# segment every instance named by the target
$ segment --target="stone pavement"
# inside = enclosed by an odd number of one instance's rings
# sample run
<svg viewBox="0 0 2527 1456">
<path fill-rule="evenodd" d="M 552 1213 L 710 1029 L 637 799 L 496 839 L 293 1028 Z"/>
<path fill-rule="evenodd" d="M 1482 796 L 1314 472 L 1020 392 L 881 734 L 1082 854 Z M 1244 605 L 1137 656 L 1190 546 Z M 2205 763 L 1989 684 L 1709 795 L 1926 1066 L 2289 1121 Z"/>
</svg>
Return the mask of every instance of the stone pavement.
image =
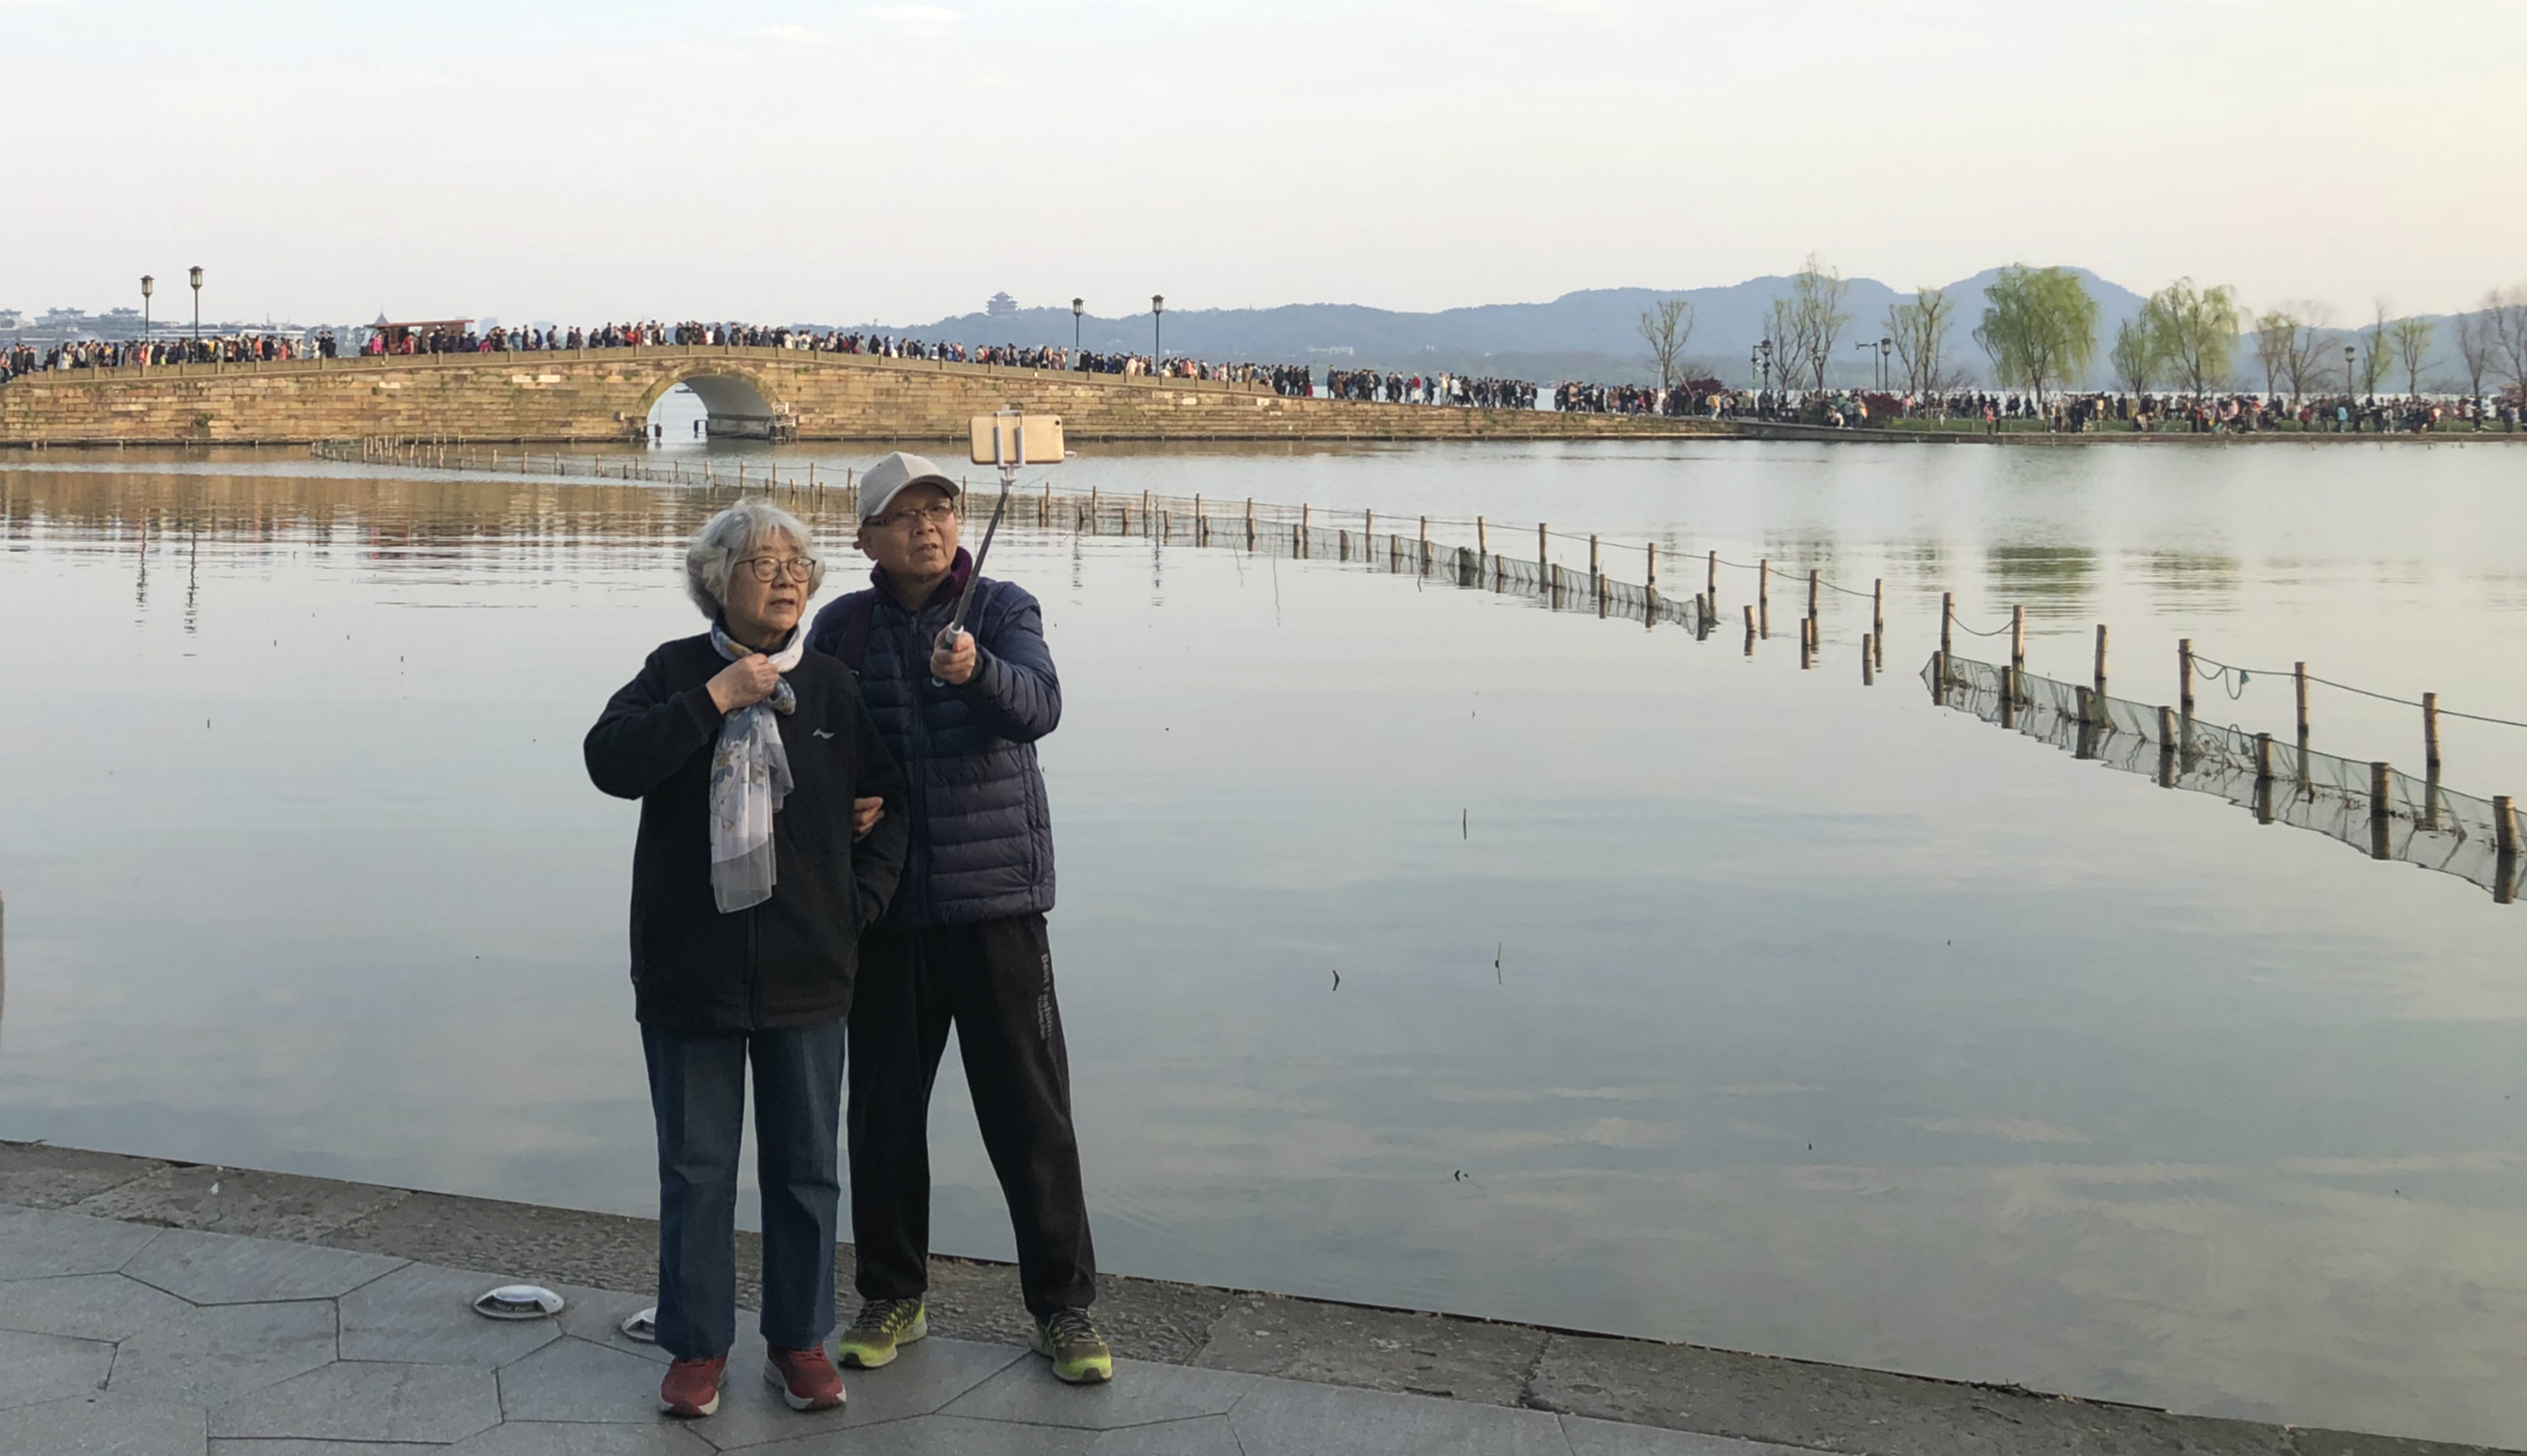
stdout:
<svg viewBox="0 0 2527 1456">
<path fill-rule="evenodd" d="M 566 1285 L 559 1318 L 510 1324 L 474 1315 L 468 1302 L 507 1277 L 359 1252 L 0 1206 L 0 1452 L 26 1456 L 104 1451 L 138 1456 L 379 1456 L 429 1451 L 620 1456 L 746 1450 L 815 1456 L 867 1452 L 1053 1456 L 1292 1456 L 1432 1451 L 1539 1456 L 1756 1456 L 1789 1449 L 1536 1411 L 1126 1360 L 1110 1386 L 1068 1388 L 1020 1346 L 932 1337 L 883 1371 L 850 1373 L 844 1409 L 805 1415 L 789 1410 L 762 1378 L 759 1343 L 742 1338 L 720 1414 L 699 1422 L 671 1421 L 653 1408 L 665 1355 L 618 1330 L 648 1296 Z"/>
<path fill-rule="evenodd" d="M 1122 1356 L 1112 1386 L 1072 1389 L 1012 1339 L 1015 1283 L 1005 1267 L 943 1259 L 933 1265 L 933 1336 L 884 1371 L 847 1373 L 848 1407 L 812 1416 L 790 1412 L 761 1378 L 758 1344 L 742 1337 L 720 1415 L 673 1424 L 653 1412 L 663 1354 L 620 1335 L 618 1321 L 644 1305 L 656 1230 L 645 1221 L 329 1180 L 0 1142 L 0 1456 L 182 1452 L 197 1456 L 411 1456 L 430 1451 L 623 1456 L 745 1449 L 790 1453 L 1219 1453 L 1224 1456 L 1419 1452 L 1630 1456 L 1786 1456 L 1818 1450 L 1886 1456 L 2454 1456 L 2477 1448 L 2203 1418 L 1682 1346 L 1119 1277 L 1106 1280 L 1100 1314 Z M 485 1289 L 525 1278 L 556 1288 L 570 1303 L 553 1322 L 489 1322 L 467 1307 Z M 741 1288 L 752 1276 L 751 1240 L 742 1247 Z"/>
</svg>

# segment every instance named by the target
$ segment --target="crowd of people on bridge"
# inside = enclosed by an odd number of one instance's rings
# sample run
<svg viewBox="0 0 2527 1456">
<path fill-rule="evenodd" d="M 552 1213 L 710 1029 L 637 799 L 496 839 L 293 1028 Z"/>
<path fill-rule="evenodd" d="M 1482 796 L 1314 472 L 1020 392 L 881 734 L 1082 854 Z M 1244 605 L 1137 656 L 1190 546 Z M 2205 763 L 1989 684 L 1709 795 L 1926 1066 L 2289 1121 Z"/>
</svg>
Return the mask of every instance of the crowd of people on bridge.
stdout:
<svg viewBox="0 0 2527 1456">
<path fill-rule="evenodd" d="M 1538 390 L 1531 382 L 1491 378 L 1474 378 L 1443 372 L 1408 374 L 1370 370 L 1327 370 L 1325 397 L 1367 402 L 1388 402 L 1494 409 L 1534 409 Z"/>
<path fill-rule="evenodd" d="M 38 371 L 118 368 L 127 366 L 206 363 L 265 362 L 336 357 L 335 337 L 328 330 L 306 335 L 240 333 L 201 338 L 160 338 L 122 340 L 92 339 L 63 341 L 44 346 L 21 343 L 0 350 L 0 383 Z"/>
<path fill-rule="evenodd" d="M 1008 343 L 978 346 L 874 331 L 653 319 L 580 326 L 469 327 L 467 321 L 364 330 L 357 351 L 370 356 L 601 349 L 662 345 L 764 347 L 1071 372 L 1228 383 L 1268 389 L 1284 396 L 1481 409 L 1756 420 L 1846 428 L 1883 427 L 1907 421 L 1977 422 L 1988 430 L 2245 433 L 2279 430 L 2392 433 L 2465 427 L 2518 429 L 2522 404 L 2515 387 L 2500 399 L 2339 395 L 2297 399 L 2248 392 L 2206 394 L 2094 391 L 2024 392 L 1960 388 L 1918 396 L 1889 390 L 1731 389 L 1714 379 L 1694 379 L 1668 387 L 1565 380 L 1546 389 L 1527 381 L 1453 374 L 1327 368 L 1320 387 L 1310 364 L 1228 362 Z M 124 340 L 88 339 L 0 347 L 0 384 L 35 372 L 209 362 L 230 363 L 337 357 L 336 336 L 327 330 Z"/>
</svg>

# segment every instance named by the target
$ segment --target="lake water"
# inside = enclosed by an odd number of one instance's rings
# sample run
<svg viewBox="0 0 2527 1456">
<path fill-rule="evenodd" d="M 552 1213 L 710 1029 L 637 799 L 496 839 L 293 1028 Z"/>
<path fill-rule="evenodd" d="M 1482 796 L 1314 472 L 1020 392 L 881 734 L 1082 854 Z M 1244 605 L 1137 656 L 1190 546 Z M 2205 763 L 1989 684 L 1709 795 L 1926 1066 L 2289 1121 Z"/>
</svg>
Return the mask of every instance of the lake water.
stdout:
<svg viewBox="0 0 2527 1456">
<path fill-rule="evenodd" d="M 1822 667 L 1799 670 L 1789 584 L 1758 651 L 1344 564 L 1006 529 L 993 565 L 1044 598 L 1068 708 L 1045 752 L 1062 870 L 1054 929 L 1101 1261 L 1111 1271 L 1589 1327 L 2219 1413 L 2489 1442 L 2527 1438 L 2516 1331 L 2527 1323 L 2527 906 L 2091 764 L 1934 705 L 1918 678 L 1945 590 L 1977 628 L 2029 606 L 2031 670 L 2085 680 L 2094 623 L 2111 623 L 2117 694 L 2172 701 L 2175 645 L 2501 717 L 2527 717 L 2527 453 L 2492 446 L 2037 450 L 1711 443 L 1083 453 L 1062 484 L 1467 520 L 1484 514 L 1504 550 L 1534 525 L 1606 537 L 1608 571 L 1631 581 L 1652 539 L 1678 594 L 1700 587 L 1703 551 L 1888 590 L 1886 672 L 1861 686 L 1865 601 L 1827 594 Z M 649 1121 L 622 962 L 633 809 L 586 784 L 580 736 L 654 643 L 696 630 L 676 547 L 709 504 L 674 489 L 365 471 L 268 451 L 197 457 L 55 453 L 0 461 L 0 891 L 8 902 L 0 1135 L 620 1211 L 653 1208 Z M 941 1248 L 1006 1258 L 1000 1200 L 953 1075 L 936 1116 Z M 2419 767 L 2414 711 L 2319 688 L 2316 747 Z M 2450 721 L 2450 786 L 2527 796 L 2527 730 Z M 2202 684 L 2204 717 L 2290 734 L 2290 681 L 2254 676 L 2239 696 Z M 717 443 L 713 455 L 834 476 L 865 454 Z M 1733 619 L 1753 577 L 1728 571 L 1720 605 Z"/>
</svg>

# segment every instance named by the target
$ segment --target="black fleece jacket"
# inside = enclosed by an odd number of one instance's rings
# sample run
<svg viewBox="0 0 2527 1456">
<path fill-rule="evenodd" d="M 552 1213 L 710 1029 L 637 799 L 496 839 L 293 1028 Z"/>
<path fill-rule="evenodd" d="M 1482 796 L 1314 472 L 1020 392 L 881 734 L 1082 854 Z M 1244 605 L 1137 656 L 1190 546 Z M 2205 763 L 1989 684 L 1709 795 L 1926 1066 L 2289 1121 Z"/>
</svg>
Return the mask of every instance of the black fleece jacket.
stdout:
<svg viewBox="0 0 2527 1456">
<path fill-rule="evenodd" d="M 741 911 L 719 912 L 711 891 L 708 802 L 710 761 L 723 719 L 705 686 L 726 665 L 706 634 L 665 644 L 651 653 L 640 675 L 615 694 L 585 740 L 584 754 L 593 783 L 607 794 L 642 800 L 631 899 L 631 971 L 640 1022 L 686 1034 L 718 1034 L 809 1025 L 846 1016 L 851 1004 L 859 932 L 883 913 L 902 874 L 909 824 L 904 777 L 865 712 L 852 675 L 839 661 L 811 648 L 786 676 L 798 702 L 795 713 L 775 716 L 796 785 L 774 817 L 776 886 L 769 900 Z M 851 840 L 854 797 L 882 797 L 886 814 L 866 840 Z"/>
</svg>

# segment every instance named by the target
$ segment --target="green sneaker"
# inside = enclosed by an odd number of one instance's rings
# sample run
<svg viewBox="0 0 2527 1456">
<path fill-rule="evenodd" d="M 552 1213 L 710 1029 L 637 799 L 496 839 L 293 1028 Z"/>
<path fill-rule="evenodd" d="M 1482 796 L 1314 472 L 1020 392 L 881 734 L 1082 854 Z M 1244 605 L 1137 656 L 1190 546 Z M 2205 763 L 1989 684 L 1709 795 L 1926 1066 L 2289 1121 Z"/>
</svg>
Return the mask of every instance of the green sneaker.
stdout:
<svg viewBox="0 0 2527 1456">
<path fill-rule="evenodd" d="M 865 1301 L 855 1321 L 839 1337 L 839 1359 L 844 1366 L 871 1370 L 895 1361 L 901 1345 L 923 1339 L 927 1335 L 926 1307 L 920 1299 L 873 1299 Z"/>
<path fill-rule="evenodd" d="M 1034 1324 L 1029 1346 L 1036 1353 L 1049 1357 L 1056 1377 L 1068 1383 L 1092 1383 L 1111 1380 L 1113 1356 L 1086 1309 L 1065 1308 Z"/>
</svg>

